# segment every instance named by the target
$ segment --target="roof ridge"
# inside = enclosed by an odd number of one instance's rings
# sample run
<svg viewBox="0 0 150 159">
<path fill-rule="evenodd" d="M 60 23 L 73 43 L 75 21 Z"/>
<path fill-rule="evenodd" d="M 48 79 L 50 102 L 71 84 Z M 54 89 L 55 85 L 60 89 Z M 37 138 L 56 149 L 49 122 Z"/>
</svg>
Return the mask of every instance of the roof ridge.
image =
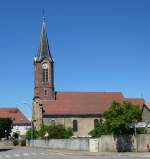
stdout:
<svg viewBox="0 0 150 159">
<path fill-rule="evenodd" d="M 118 93 L 122 94 L 122 92 L 116 91 L 116 92 L 114 91 L 110 92 L 112 91 L 108 92 L 104 92 L 92 91 L 84 91 L 86 92 L 82 91 L 56 91 L 56 93 Z"/>
</svg>

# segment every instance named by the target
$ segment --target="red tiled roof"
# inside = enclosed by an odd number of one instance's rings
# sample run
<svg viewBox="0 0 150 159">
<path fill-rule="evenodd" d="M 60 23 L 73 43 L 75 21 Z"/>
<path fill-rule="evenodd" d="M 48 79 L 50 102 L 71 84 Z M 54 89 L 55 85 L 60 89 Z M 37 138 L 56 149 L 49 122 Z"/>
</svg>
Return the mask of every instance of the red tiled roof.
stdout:
<svg viewBox="0 0 150 159">
<path fill-rule="evenodd" d="M 42 102 L 44 110 L 44 114 L 47 115 L 74 115 L 87 114 L 85 115 L 92 114 L 101 114 L 105 111 L 111 106 L 113 101 L 116 101 L 122 103 L 125 101 L 131 101 L 129 100 L 124 98 L 124 96 L 119 92 L 57 92 L 56 95 L 56 100 L 43 100 Z M 144 100 L 142 99 L 132 99 L 133 104 L 138 104 L 136 105 L 144 104 Z"/>
<path fill-rule="evenodd" d="M 146 108 L 150 110 L 150 103 L 148 102 L 147 101 L 144 105 Z"/>
<path fill-rule="evenodd" d="M 0 108 L 0 118 L 11 118 L 13 120 L 13 124 L 17 124 L 21 125 L 22 124 L 27 125 L 25 124 L 29 125 L 30 123 L 30 122 L 24 114 L 17 108 Z"/>
<path fill-rule="evenodd" d="M 125 102 L 134 103 L 132 104 L 139 105 L 142 110 L 143 105 L 145 102 L 146 101 L 142 98 L 125 98 Z"/>
</svg>

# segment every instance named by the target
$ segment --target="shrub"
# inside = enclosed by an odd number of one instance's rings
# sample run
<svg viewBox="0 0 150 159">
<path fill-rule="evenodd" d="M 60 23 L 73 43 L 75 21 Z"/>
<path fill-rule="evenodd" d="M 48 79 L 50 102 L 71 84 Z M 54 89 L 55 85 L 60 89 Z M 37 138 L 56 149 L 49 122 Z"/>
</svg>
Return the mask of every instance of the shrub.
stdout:
<svg viewBox="0 0 150 159">
<path fill-rule="evenodd" d="M 49 126 L 43 125 L 41 125 L 40 130 L 38 132 L 39 137 L 43 139 L 45 138 L 45 134 L 48 132 Z"/>
<path fill-rule="evenodd" d="M 26 140 L 21 140 L 20 145 L 22 146 L 26 146 Z"/>
<path fill-rule="evenodd" d="M 26 133 L 26 139 L 28 140 L 32 139 L 36 139 L 38 136 L 38 132 L 34 129 L 30 128 Z"/>
<path fill-rule="evenodd" d="M 20 138 L 19 137 L 19 134 L 15 132 L 13 134 L 13 138 L 16 139 Z"/>
<path fill-rule="evenodd" d="M 70 138 L 73 134 L 72 128 L 66 128 L 62 125 L 51 125 L 49 126 L 41 125 L 41 127 L 39 131 L 38 130 L 39 137 L 43 139 L 45 138 L 45 134 L 48 133 L 48 138 L 51 139 L 51 138 L 56 139 Z"/>
<path fill-rule="evenodd" d="M 64 126 L 60 125 L 52 125 L 54 126 L 49 126 L 48 130 L 49 138 L 61 139 L 66 138 L 70 138 L 73 134 L 72 129 L 70 128 L 65 128 Z"/>
<path fill-rule="evenodd" d="M 13 140 L 13 145 L 16 146 L 20 143 L 19 142 L 18 140 Z"/>
</svg>

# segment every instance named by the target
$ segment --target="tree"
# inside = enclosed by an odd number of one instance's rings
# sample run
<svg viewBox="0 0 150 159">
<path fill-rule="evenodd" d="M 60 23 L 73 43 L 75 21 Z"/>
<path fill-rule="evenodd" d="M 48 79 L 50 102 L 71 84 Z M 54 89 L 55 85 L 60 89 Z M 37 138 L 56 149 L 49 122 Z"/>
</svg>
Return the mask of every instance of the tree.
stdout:
<svg viewBox="0 0 150 159">
<path fill-rule="evenodd" d="M 11 132 L 12 126 L 12 120 L 9 118 L 0 118 L 0 138 L 2 138 L 6 137 L 8 140 L 8 135 L 9 137 Z"/>
<path fill-rule="evenodd" d="M 99 123 L 97 127 L 88 134 L 92 135 L 94 137 L 99 137 L 102 135 L 112 134 L 114 135 L 129 134 L 133 134 L 135 129 L 131 128 L 133 124 L 140 121 L 141 119 L 141 115 L 142 113 L 139 107 L 139 106 L 134 105 L 130 103 L 126 103 L 122 104 L 115 102 L 113 102 L 112 106 L 106 111 L 103 113 L 102 118 L 102 119 Z"/>
</svg>

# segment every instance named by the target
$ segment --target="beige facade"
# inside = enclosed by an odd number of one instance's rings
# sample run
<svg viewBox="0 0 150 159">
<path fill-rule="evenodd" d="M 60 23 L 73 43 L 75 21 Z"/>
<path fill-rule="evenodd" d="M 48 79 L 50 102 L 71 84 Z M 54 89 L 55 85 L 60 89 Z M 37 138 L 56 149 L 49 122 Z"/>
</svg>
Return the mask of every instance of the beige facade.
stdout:
<svg viewBox="0 0 150 159">
<path fill-rule="evenodd" d="M 79 137 L 86 137 L 90 136 L 88 134 L 93 128 L 94 130 L 94 120 L 97 119 L 99 120 L 98 116 L 97 118 L 95 117 L 81 117 L 83 116 L 77 117 L 69 117 L 65 116 L 67 117 L 44 117 L 43 120 L 44 124 L 49 125 L 50 125 L 55 122 L 56 126 L 58 124 L 64 125 L 66 128 L 69 127 L 73 128 L 73 121 L 76 120 L 77 120 L 77 131 L 74 132 L 74 136 Z"/>
<path fill-rule="evenodd" d="M 53 125 L 51 124 L 60 125 L 58 124 L 65 126 L 66 128 L 70 127 L 71 128 L 75 127 L 73 125 L 73 121 L 76 120 L 77 122 L 77 129 L 78 130 L 74 131 L 74 136 L 77 137 L 89 137 L 89 132 L 94 129 L 94 121 L 97 120 L 97 122 L 100 118 L 100 115 L 95 116 L 93 115 L 92 117 L 89 115 L 84 116 L 86 115 L 68 116 L 62 116 L 56 115 L 58 116 L 51 115 L 45 116 L 44 117 L 42 109 L 43 111 L 42 105 L 40 99 L 36 98 L 38 99 L 34 99 L 33 106 L 33 114 L 32 118 L 34 126 L 37 130 L 39 129 L 42 123 L 46 125 Z"/>
</svg>

